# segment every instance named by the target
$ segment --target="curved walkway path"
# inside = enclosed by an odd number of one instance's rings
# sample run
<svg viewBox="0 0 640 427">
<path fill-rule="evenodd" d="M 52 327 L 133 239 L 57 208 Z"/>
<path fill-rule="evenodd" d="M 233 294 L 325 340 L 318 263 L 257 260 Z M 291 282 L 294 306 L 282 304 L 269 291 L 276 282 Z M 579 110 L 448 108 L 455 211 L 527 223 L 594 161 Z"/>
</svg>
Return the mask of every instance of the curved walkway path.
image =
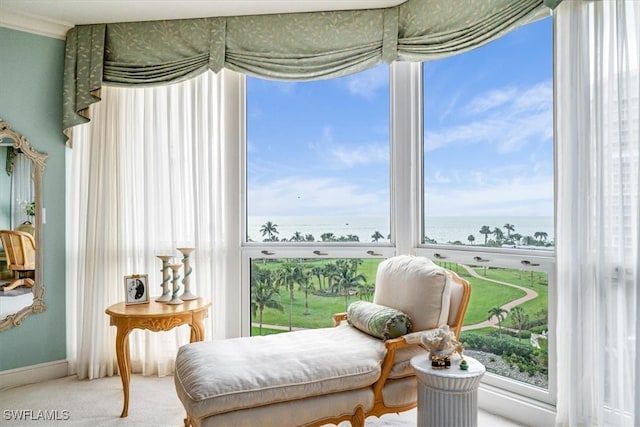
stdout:
<svg viewBox="0 0 640 427">
<path fill-rule="evenodd" d="M 460 264 L 471 276 L 484 280 L 516 288 L 526 292 L 525 296 L 509 302 L 500 307 L 508 311 L 514 307 L 536 298 L 539 294 L 532 289 L 517 285 L 484 277 L 479 274 L 472 268 L 466 265 Z M 496 326 L 498 323 L 496 318 L 492 317 L 491 319 L 476 324 L 463 326 L 462 331 Z"/>
</svg>

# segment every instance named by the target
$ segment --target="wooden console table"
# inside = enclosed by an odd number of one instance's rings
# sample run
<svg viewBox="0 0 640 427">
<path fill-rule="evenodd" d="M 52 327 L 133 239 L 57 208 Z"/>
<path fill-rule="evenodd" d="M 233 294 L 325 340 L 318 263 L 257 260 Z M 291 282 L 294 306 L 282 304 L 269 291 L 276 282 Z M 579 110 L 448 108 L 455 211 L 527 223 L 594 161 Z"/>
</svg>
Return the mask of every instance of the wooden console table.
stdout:
<svg viewBox="0 0 640 427">
<path fill-rule="evenodd" d="M 208 317 L 208 310 L 211 305 L 210 301 L 204 298 L 188 301 L 178 305 L 170 305 L 156 302 L 153 297 L 148 304 L 127 305 L 123 302 L 108 307 L 105 311 L 110 317 L 110 325 L 117 327 L 116 343 L 116 352 L 119 371 L 123 385 L 124 403 L 121 417 L 127 417 L 128 413 L 129 393 L 129 388 L 131 373 L 130 357 L 128 336 L 132 329 L 145 329 L 153 331 L 167 331 L 184 324 L 190 325 L 191 329 L 190 342 L 204 341 L 204 330 L 203 319 Z"/>
</svg>

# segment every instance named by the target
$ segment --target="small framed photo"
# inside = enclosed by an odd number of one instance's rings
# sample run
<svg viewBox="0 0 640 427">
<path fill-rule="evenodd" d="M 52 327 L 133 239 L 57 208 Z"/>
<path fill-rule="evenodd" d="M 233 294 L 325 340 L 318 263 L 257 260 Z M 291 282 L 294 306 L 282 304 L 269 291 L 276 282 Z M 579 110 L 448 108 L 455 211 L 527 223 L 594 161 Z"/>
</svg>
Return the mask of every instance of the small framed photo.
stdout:
<svg viewBox="0 0 640 427">
<path fill-rule="evenodd" d="M 124 276 L 125 296 L 125 305 L 149 303 L 148 282 L 148 275 L 144 274 L 143 275 L 137 274 Z"/>
</svg>

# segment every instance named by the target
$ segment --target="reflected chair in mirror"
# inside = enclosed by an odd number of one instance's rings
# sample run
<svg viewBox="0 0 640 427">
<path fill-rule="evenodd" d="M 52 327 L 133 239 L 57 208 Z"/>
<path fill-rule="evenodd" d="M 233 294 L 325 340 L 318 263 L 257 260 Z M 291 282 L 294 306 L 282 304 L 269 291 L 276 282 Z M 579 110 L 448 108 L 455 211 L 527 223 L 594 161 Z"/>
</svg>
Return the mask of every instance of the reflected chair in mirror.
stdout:
<svg viewBox="0 0 640 427">
<path fill-rule="evenodd" d="M 18 276 L 1 288 L 3 292 L 14 289 L 19 286 L 24 286 L 31 287 L 35 284 L 33 277 L 35 273 L 35 241 L 32 235 L 26 232 L 11 230 L 0 230 L 0 237 L 6 256 L 8 269 L 13 271 Z"/>
</svg>

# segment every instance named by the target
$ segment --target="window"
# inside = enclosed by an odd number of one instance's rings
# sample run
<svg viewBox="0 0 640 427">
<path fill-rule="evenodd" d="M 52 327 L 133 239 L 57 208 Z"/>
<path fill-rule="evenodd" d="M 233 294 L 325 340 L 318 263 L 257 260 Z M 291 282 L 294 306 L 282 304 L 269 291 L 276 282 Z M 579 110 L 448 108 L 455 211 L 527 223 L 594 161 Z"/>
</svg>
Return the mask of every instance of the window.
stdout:
<svg viewBox="0 0 640 427">
<path fill-rule="evenodd" d="M 260 335 L 297 329 L 332 326 L 332 314 L 345 311 L 350 301 L 371 299 L 377 265 L 384 256 L 391 256 L 390 174 L 389 101 L 389 67 L 384 65 L 350 76 L 329 80 L 305 82 L 277 82 L 247 77 L 246 213 L 245 276 L 249 276 L 250 314 L 250 334 Z M 386 249 L 371 249 L 383 245 Z"/>
<path fill-rule="evenodd" d="M 520 28 L 480 48 L 455 56 L 423 64 L 424 111 L 423 172 L 422 253 L 443 263 L 456 271 L 471 284 L 472 294 L 461 338 L 467 353 L 484 363 L 489 373 L 485 381 L 539 398 L 551 401 L 549 356 L 553 347 L 548 305 L 554 274 L 554 175 L 552 45 L 552 19 L 548 18 Z"/>
<path fill-rule="evenodd" d="M 444 59 L 424 63 L 424 243 L 536 249 L 548 249 L 554 246 L 554 193 L 552 63 L 551 18 L 522 27 L 478 49 Z"/>
<path fill-rule="evenodd" d="M 355 75 L 330 80 L 306 82 L 277 82 L 247 77 L 247 242 L 388 242 L 390 238 L 389 113 L 389 66 L 380 66 Z"/>
<path fill-rule="evenodd" d="M 489 372 L 482 381 L 505 390 L 553 403 L 554 383 L 554 313 L 548 305 L 555 285 L 553 100 L 551 18 L 525 26 L 483 47 L 453 57 L 422 64 L 399 62 L 349 77 L 316 82 L 286 83 L 247 78 L 247 121 L 245 229 L 243 248 L 243 333 L 263 334 L 303 327 L 331 326 L 331 313 L 344 311 L 346 303 L 367 297 L 366 289 L 375 282 L 375 269 L 381 260 L 397 254 L 413 253 L 427 257 L 460 274 L 472 284 L 472 296 L 462 336 L 470 353 L 486 361 Z M 354 266 L 349 277 L 363 274 L 367 279 L 343 289 L 335 285 L 331 265 Z M 258 300 L 270 301 L 261 308 Z"/>
</svg>

